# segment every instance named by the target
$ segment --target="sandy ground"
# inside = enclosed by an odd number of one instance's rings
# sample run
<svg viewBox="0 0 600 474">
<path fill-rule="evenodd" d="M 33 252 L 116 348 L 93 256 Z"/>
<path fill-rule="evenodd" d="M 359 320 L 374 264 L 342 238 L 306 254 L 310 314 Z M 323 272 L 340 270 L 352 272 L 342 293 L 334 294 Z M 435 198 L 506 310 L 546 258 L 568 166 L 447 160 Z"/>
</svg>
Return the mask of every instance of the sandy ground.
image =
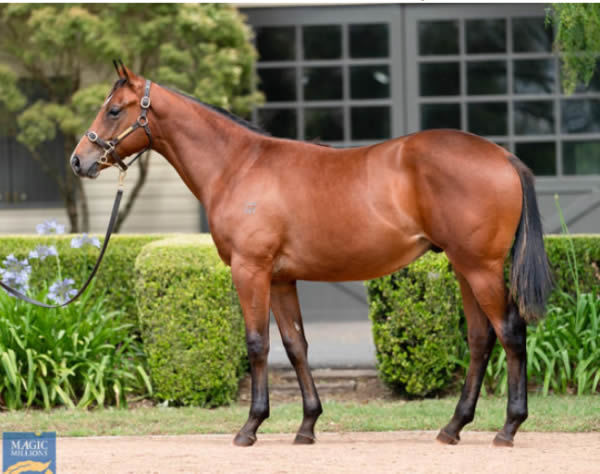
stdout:
<svg viewBox="0 0 600 474">
<path fill-rule="evenodd" d="M 434 441 L 436 432 L 407 432 L 361 433 L 321 433 L 317 444 L 310 446 L 292 446 L 293 434 L 260 435 L 257 444 L 250 448 L 239 448 L 232 446 L 232 435 L 196 435 L 174 436 L 57 438 L 57 473 L 104 473 L 245 473 L 252 472 L 287 473 L 303 472 L 338 473 L 488 473 L 500 474 L 533 473 L 600 473 L 600 433 L 519 433 L 514 448 L 496 448 L 490 445 L 495 433 L 479 432 L 464 432 L 459 446 L 446 446 Z"/>
</svg>

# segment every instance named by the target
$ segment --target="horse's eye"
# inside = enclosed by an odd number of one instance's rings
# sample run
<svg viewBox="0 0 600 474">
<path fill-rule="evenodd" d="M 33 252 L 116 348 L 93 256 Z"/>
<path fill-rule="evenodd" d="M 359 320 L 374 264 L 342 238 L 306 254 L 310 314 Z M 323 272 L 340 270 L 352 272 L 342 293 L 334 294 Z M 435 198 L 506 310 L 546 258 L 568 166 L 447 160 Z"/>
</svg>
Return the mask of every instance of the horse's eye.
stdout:
<svg viewBox="0 0 600 474">
<path fill-rule="evenodd" d="M 114 117 L 118 116 L 121 111 L 121 109 L 117 107 L 112 107 L 109 111 L 109 115 Z"/>
</svg>

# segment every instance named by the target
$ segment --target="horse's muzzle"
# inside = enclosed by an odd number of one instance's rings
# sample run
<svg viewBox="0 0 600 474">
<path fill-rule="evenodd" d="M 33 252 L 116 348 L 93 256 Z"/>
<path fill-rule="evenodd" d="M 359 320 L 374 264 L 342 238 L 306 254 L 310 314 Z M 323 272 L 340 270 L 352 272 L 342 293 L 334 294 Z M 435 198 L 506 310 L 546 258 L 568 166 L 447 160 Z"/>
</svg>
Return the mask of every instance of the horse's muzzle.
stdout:
<svg viewBox="0 0 600 474">
<path fill-rule="evenodd" d="M 96 178 L 99 175 L 100 171 L 97 161 L 92 163 L 87 170 L 83 169 L 80 158 L 76 155 L 72 155 L 70 162 L 71 167 L 76 175 L 80 177 Z"/>
</svg>

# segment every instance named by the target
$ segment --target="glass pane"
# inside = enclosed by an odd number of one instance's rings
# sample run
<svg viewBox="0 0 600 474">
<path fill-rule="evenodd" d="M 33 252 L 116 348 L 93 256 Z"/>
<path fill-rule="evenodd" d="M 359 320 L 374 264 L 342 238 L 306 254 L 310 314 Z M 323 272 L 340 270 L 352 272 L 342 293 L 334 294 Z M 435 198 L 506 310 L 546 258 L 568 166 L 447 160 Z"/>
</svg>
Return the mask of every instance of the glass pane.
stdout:
<svg viewBox="0 0 600 474">
<path fill-rule="evenodd" d="M 507 91 L 507 66 L 506 61 L 477 61 L 477 62 L 467 62 L 467 88 L 468 94 L 474 95 L 481 94 L 505 94 Z"/>
<path fill-rule="evenodd" d="M 534 134 L 550 134 L 554 133 L 554 111 L 553 102 L 549 101 L 514 101 L 514 122 L 515 134 L 519 135 Z"/>
<path fill-rule="evenodd" d="M 459 63 L 426 63 L 420 64 L 420 96 L 426 96 L 458 95 L 460 92 L 460 82 Z"/>
<path fill-rule="evenodd" d="M 304 100 L 337 100 L 342 99 L 342 69 L 339 67 L 315 67 L 313 68 L 304 68 L 303 72 Z"/>
<path fill-rule="evenodd" d="M 484 136 L 489 135 L 507 135 L 507 104 L 504 102 L 496 102 L 494 103 L 474 103 L 468 104 L 468 130 L 473 133 Z"/>
<path fill-rule="evenodd" d="M 534 60 L 526 59 L 528 60 L 514 60 L 514 93 L 530 93 L 534 94 L 541 93 L 550 93 L 554 91 L 555 76 L 554 59 Z"/>
<path fill-rule="evenodd" d="M 256 35 L 256 44 L 260 61 L 295 60 L 295 27 L 291 27 L 259 27 L 255 29 Z"/>
<path fill-rule="evenodd" d="M 600 99 L 581 99 L 579 100 L 561 100 L 562 130 L 563 133 L 591 133 L 600 131 Z"/>
<path fill-rule="evenodd" d="M 259 125 L 275 137 L 290 138 L 294 139 L 297 138 L 297 114 L 295 109 L 262 109 L 258 111 Z"/>
<path fill-rule="evenodd" d="M 305 138 L 308 140 L 333 141 L 339 141 L 344 139 L 343 126 L 343 108 L 306 108 L 304 112 L 305 116 Z"/>
<path fill-rule="evenodd" d="M 350 67 L 351 98 L 356 99 L 379 98 L 387 98 L 390 94 L 390 74 L 388 65 L 382 65 L 378 66 L 354 66 Z"/>
<path fill-rule="evenodd" d="M 466 39 L 467 53 L 471 54 L 490 53 L 500 53 L 506 51 L 506 27 L 504 19 L 484 19 L 480 20 L 466 20 Z"/>
<path fill-rule="evenodd" d="M 458 20 L 447 21 L 419 21 L 419 55 L 434 55 L 459 54 L 458 31 Z"/>
<path fill-rule="evenodd" d="M 341 57 L 341 26 L 337 25 L 326 25 L 322 26 L 307 26 L 303 27 L 303 35 L 304 59 L 337 59 Z"/>
<path fill-rule="evenodd" d="M 259 68 L 258 73 L 260 80 L 259 88 L 264 92 L 268 102 L 281 101 L 292 101 L 296 100 L 296 81 L 294 68 Z"/>
<path fill-rule="evenodd" d="M 351 107 L 351 131 L 352 139 L 358 140 L 381 139 L 389 138 L 391 134 L 390 113 L 390 108 L 386 106 L 381 106 L 377 107 Z"/>
<path fill-rule="evenodd" d="M 513 40 L 513 50 L 516 52 L 551 52 L 552 48 L 553 34 L 551 25 L 545 26 L 545 17 L 528 17 L 524 18 L 512 18 Z"/>
<path fill-rule="evenodd" d="M 533 171 L 535 175 L 540 176 L 556 175 L 555 142 L 545 142 L 541 143 L 516 143 L 516 155 Z"/>
<path fill-rule="evenodd" d="M 461 129 L 461 113 L 460 104 L 421 104 L 421 130 L 436 128 L 444 128 Z"/>
<path fill-rule="evenodd" d="M 600 174 L 600 141 L 578 141 L 576 142 L 563 142 L 563 169 L 565 175 L 575 175 Z"/>
<path fill-rule="evenodd" d="M 389 33 L 387 24 L 353 24 L 349 26 L 350 53 L 350 57 L 355 58 L 380 57 L 387 57 L 389 54 Z"/>
</svg>

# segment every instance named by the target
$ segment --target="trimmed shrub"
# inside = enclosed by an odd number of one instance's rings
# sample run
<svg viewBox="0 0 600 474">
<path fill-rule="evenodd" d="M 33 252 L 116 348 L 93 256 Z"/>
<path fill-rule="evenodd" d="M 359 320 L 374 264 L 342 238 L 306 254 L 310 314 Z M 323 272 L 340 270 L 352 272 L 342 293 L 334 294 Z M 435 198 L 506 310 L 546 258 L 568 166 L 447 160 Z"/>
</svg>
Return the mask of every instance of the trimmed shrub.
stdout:
<svg viewBox="0 0 600 474">
<path fill-rule="evenodd" d="M 136 286 L 141 330 L 155 396 L 159 399 L 182 405 L 217 406 L 231 402 L 237 394 L 239 378 L 245 370 L 246 353 L 244 323 L 229 269 L 220 260 L 210 237 L 205 235 L 172 238 L 150 244 L 143 249 L 136 261 L 137 279 Z"/>
<path fill-rule="evenodd" d="M 136 257 L 145 245 L 163 237 L 150 235 L 113 235 L 100 268 L 91 287 L 87 293 L 94 297 L 105 294 L 105 311 L 125 311 L 125 322 L 136 327 L 138 322 L 134 288 L 135 284 L 134 266 Z M 80 249 L 71 249 L 70 244 L 73 235 L 42 236 L 30 235 L 0 237 L 0 262 L 11 253 L 20 259 L 27 258 L 30 252 L 38 245 L 55 245 L 59 253 L 63 276 L 75 279 L 75 288 L 80 287 L 89 275 L 100 251 L 96 248 L 88 246 Z M 33 291 L 42 290 L 56 279 L 57 265 L 54 258 L 49 258 L 39 265 L 35 262 L 31 262 L 34 267 L 30 284 Z"/>
<path fill-rule="evenodd" d="M 422 396 L 434 393 L 448 386 L 457 367 L 455 362 L 466 368 L 468 364 L 468 352 L 466 340 L 466 330 L 459 287 L 450 265 L 444 254 L 435 255 L 428 253 L 409 266 L 391 275 L 366 283 L 378 363 L 379 374 L 383 381 L 402 394 Z M 586 235 L 572 236 L 572 240 L 562 236 L 554 235 L 545 237 L 546 249 L 557 285 L 549 300 L 549 308 L 563 307 L 569 294 L 574 302 L 577 297 L 576 280 L 581 293 L 596 293 L 600 283 L 600 236 Z M 486 378 L 489 385 L 491 377 L 499 378 L 501 384 L 492 384 L 504 387 L 505 371 L 504 352 L 497 347 L 491 359 Z M 573 246 L 577 267 L 577 279 L 569 263 L 568 251 Z M 572 308 L 564 308 L 564 312 L 574 318 L 577 312 Z M 531 325 L 528 330 L 530 335 L 541 330 Z M 567 331 L 562 331 L 562 337 L 569 338 Z M 535 366 L 529 363 L 530 375 Z M 545 379 L 543 370 L 538 378 Z M 560 346 L 560 341 L 551 343 Z"/>
<path fill-rule="evenodd" d="M 379 375 L 386 383 L 401 393 L 409 395 L 424 396 L 444 388 L 451 379 L 455 368 L 453 358 L 456 354 L 457 339 L 461 337 L 460 326 L 460 293 L 456 279 L 444 255 L 428 253 L 408 267 L 387 276 L 367 282 L 373 333 L 377 354 Z"/>
</svg>

